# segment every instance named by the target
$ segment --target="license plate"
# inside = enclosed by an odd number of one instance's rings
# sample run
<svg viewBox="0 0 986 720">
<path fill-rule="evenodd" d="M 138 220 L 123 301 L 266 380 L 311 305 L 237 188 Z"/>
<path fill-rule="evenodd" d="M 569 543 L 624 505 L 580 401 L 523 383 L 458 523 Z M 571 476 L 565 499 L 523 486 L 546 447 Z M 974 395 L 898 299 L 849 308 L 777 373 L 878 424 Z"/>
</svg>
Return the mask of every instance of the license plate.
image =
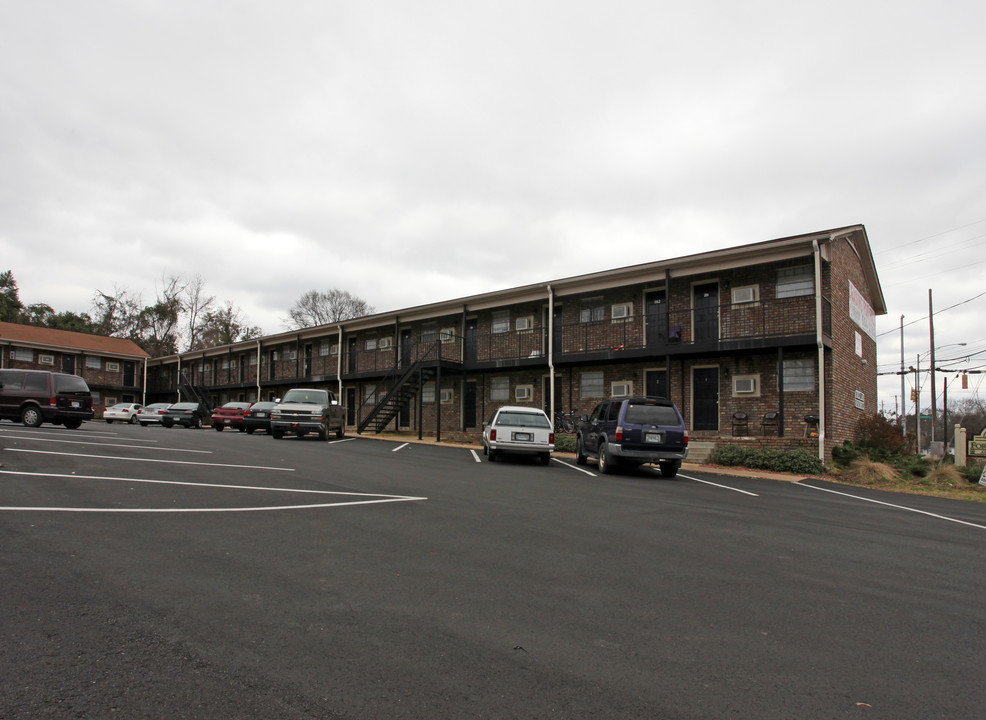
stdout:
<svg viewBox="0 0 986 720">
<path fill-rule="evenodd" d="M 663 434 L 658 432 L 648 432 L 645 436 L 645 442 L 652 443 L 659 443 L 663 442 Z"/>
<path fill-rule="evenodd" d="M 76 401 L 71 401 L 71 407 L 75 408 L 79 408 L 80 406 L 80 402 Z"/>
<path fill-rule="evenodd" d="M 257 413 L 256 412 L 255 417 L 259 418 L 263 418 L 267 417 L 267 414 L 265 413 Z"/>
<path fill-rule="evenodd" d="M 228 425 L 230 423 L 230 419 L 226 418 L 228 419 L 224 419 L 223 423 Z"/>
<path fill-rule="evenodd" d="M 531 433 L 513 433 L 513 440 L 518 441 L 530 441 L 533 439 Z"/>
</svg>

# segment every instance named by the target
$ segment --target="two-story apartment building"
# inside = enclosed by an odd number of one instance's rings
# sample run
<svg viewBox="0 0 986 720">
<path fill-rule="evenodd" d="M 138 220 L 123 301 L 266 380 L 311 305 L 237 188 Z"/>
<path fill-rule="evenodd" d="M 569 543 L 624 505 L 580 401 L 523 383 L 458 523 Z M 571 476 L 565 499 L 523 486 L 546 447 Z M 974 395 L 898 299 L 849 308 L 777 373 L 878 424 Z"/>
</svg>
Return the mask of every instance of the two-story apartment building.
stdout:
<svg viewBox="0 0 986 720">
<path fill-rule="evenodd" d="M 585 414 L 606 397 L 634 394 L 666 395 L 679 405 L 695 441 L 742 437 L 775 446 L 808 446 L 827 458 L 833 445 L 853 438 L 858 419 L 877 410 L 875 317 L 887 311 L 864 226 L 857 225 L 582 275 L 394 311 L 153 360 L 148 363 L 148 400 L 176 400 L 180 391 L 209 393 L 215 401 L 271 399 L 293 386 L 322 386 L 334 390 L 347 406 L 349 427 L 355 432 L 404 431 L 450 439 L 478 438 L 484 420 L 501 404 L 524 404 Z"/>
<path fill-rule="evenodd" d="M 104 408 L 120 402 L 143 402 L 145 362 L 150 356 L 131 340 L 6 322 L 0 322 L 0 368 L 36 369 L 62 372 L 80 376 L 85 379 L 92 393 L 94 410 L 98 418 Z"/>
</svg>

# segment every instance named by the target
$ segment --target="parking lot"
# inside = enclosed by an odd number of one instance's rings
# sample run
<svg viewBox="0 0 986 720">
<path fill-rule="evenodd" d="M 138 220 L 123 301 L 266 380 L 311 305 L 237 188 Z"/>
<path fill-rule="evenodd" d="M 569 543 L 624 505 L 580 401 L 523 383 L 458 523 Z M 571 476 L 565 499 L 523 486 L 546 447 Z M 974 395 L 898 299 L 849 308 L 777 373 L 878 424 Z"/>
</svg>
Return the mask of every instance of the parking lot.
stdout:
<svg viewBox="0 0 986 720">
<path fill-rule="evenodd" d="M 986 505 L 843 487 L 817 480 L 792 482 L 714 475 L 686 465 L 674 480 L 652 470 L 607 476 L 557 457 L 547 467 L 526 459 L 487 462 L 476 449 L 351 437 L 338 441 L 88 422 L 75 432 L 47 425 L 34 429 L 6 422 L 0 425 L 0 567 L 3 578 L 0 717 L 377 718 L 970 718 L 982 715 L 986 580 Z"/>
</svg>

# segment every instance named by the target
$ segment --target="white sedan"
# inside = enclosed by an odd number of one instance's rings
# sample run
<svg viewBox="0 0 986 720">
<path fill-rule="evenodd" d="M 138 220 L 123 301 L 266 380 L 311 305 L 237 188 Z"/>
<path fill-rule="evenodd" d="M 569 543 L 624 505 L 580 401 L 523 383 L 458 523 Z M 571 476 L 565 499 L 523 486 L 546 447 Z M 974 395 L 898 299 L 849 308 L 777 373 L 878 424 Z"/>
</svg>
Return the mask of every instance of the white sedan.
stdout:
<svg viewBox="0 0 986 720">
<path fill-rule="evenodd" d="M 512 406 L 503 406 L 496 411 L 490 421 L 483 425 L 483 451 L 490 461 L 494 461 L 500 453 L 537 455 L 543 464 L 547 465 L 554 449 L 554 434 L 552 425 L 546 414 L 540 409 L 530 407 Z"/>
<path fill-rule="evenodd" d="M 132 424 L 137 422 L 137 417 L 142 405 L 134 403 L 118 403 L 105 409 L 103 414 L 103 418 L 106 423 L 110 424 L 114 421 L 126 422 Z"/>
</svg>

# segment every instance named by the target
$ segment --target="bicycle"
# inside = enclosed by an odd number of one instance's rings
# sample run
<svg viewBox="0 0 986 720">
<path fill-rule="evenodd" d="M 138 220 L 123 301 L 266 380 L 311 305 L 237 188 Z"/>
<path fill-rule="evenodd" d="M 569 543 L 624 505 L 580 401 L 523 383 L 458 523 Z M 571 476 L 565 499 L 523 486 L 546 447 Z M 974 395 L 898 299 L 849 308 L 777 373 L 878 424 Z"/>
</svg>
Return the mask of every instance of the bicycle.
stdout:
<svg viewBox="0 0 986 720">
<path fill-rule="evenodd" d="M 575 411 L 573 410 L 566 413 L 558 409 L 555 414 L 554 420 L 555 430 L 564 433 L 574 433 L 576 429 L 575 415 Z"/>
</svg>

